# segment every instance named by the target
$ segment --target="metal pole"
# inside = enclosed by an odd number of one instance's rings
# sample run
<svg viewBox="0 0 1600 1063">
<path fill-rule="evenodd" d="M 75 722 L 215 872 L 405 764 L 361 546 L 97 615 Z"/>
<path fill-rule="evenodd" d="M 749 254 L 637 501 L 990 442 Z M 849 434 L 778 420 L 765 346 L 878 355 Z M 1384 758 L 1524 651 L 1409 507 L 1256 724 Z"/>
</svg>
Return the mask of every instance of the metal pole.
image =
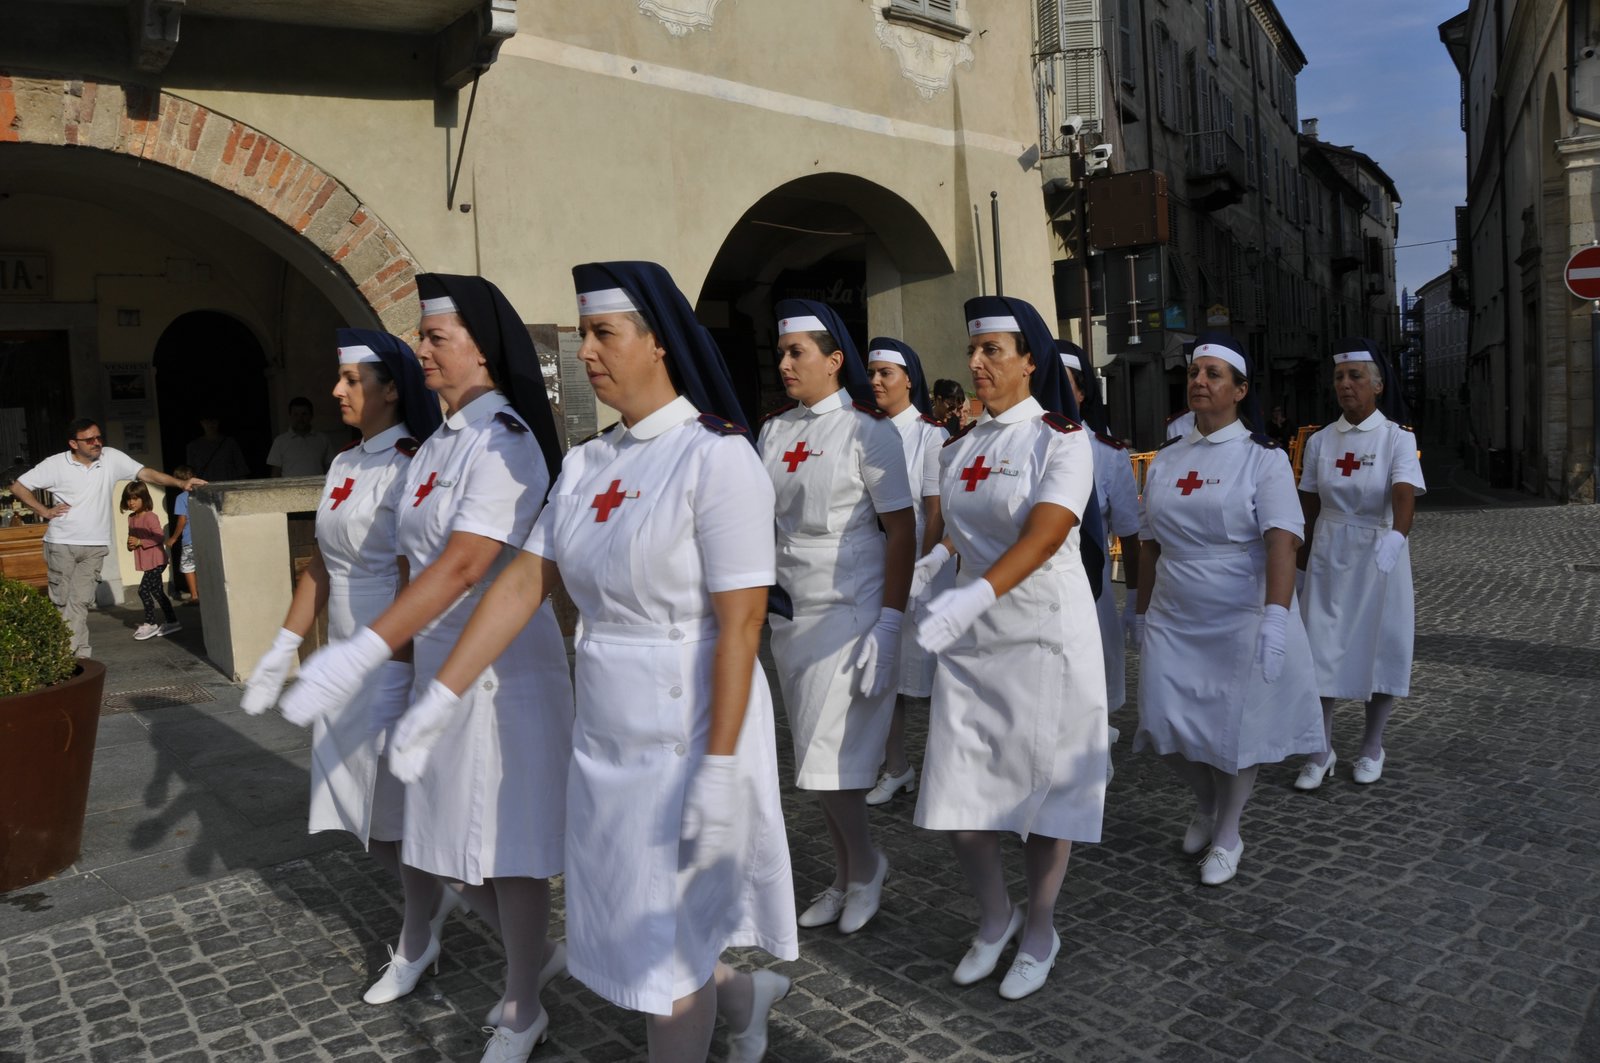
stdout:
<svg viewBox="0 0 1600 1063">
<path fill-rule="evenodd" d="M 1080 249 L 1083 305 L 1081 331 L 1081 346 L 1085 355 L 1085 374 L 1093 374 L 1094 358 L 1092 325 L 1093 319 L 1090 243 L 1087 219 L 1087 184 L 1083 158 L 1080 150 L 1073 159 L 1074 169 L 1078 171 L 1077 190 L 1079 195 L 1077 220 L 1080 237 Z"/>
<path fill-rule="evenodd" d="M 1591 314 L 1591 384 L 1593 403 L 1591 416 L 1593 444 L 1590 475 L 1594 499 L 1600 502 L 1600 299 L 1593 303 Z"/>
<path fill-rule="evenodd" d="M 995 295 L 1003 295 L 1002 264 L 1000 226 L 1000 217 L 997 191 L 991 191 L 991 220 L 994 249 L 994 268 L 996 284 Z"/>
</svg>

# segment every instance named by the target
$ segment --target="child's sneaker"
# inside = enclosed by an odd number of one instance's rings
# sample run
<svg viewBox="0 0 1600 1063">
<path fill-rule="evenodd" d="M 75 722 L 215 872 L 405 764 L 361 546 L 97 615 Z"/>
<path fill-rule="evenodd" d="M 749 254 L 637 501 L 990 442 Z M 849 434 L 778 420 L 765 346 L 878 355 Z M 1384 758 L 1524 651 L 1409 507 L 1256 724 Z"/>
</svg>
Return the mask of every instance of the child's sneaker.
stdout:
<svg viewBox="0 0 1600 1063">
<path fill-rule="evenodd" d="M 164 623 L 157 629 L 156 635 L 162 637 L 182 631 L 182 624 L 176 621 L 171 622 Z"/>
<path fill-rule="evenodd" d="M 160 626 L 154 623 L 142 623 L 135 630 L 133 634 L 133 639 L 142 641 L 150 639 L 160 633 Z"/>
</svg>

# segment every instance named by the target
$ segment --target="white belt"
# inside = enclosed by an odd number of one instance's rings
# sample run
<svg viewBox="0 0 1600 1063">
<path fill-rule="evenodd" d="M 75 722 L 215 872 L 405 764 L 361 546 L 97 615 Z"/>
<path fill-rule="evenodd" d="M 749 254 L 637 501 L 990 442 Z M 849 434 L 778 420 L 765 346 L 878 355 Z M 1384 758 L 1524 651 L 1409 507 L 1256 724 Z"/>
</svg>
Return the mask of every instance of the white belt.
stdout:
<svg viewBox="0 0 1600 1063">
<path fill-rule="evenodd" d="M 678 643 L 692 643 L 714 639 L 720 630 L 714 616 L 663 624 L 629 623 L 599 621 L 595 622 L 580 621 L 577 638 L 603 643 L 650 645 Z"/>
<path fill-rule="evenodd" d="M 1338 511 L 1324 509 L 1319 513 L 1318 522 L 1325 521 L 1330 523 L 1384 530 L 1390 529 L 1391 525 L 1390 521 L 1378 518 Z"/>
<path fill-rule="evenodd" d="M 1264 554 L 1265 550 L 1264 544 L 1259 542 L 1231 543 L 1222 546 L 1210 547 L 1197 546 L 1168 548 L 1162 545 L 1159 558 L 1180 561 L 1209 559 Z"/>
</svg>

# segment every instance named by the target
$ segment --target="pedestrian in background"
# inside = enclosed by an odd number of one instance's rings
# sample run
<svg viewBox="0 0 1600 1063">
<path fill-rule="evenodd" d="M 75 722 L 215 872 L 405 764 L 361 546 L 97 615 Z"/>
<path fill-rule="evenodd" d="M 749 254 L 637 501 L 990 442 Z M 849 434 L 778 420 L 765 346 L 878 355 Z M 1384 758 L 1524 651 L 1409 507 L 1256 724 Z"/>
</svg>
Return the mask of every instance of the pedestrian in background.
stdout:
<svg viewBox="0 0 1600 1063">
<path fill-rule="evenodd" d="M 834 879 L 798 919 L 808 929 L 837 922 L 842 933 L 855 933 L 878 911 L 888 858 L 872 842 L 864 798 L 875 783 L 892 719 L 902 622 L 916 549 L 912 500 L 899 433 L 874 403 L 866 369 L 840 317 L 830 306 L 809 300 L 789 299 L 777 303 L 779 371 L 791 403 L 768 416 L 760 430 L 759 451 L 776 493 L 777 581 L 793 601 L 793 619 L 773 616 L 771 643 L 794 744 L 797 788 L 816 791 L 835 857 Z"/>
<path fill-rule="evenodd" d="M 165 543 L 170 556 L 175 558 L 174 571 L 174 589 L 177 590 L 177 580 L 181 576 L 188 594 L 183 603 L 191 606 L 199 604 L 197 582 L 197 569 L 192 542 L 192 529 L 189 519 L 189 491 L 180 491 L 171 497 L 172 526 Z M 192 478 L 194 473 L 188 465 L 177 465 L 171 474 L 180 481 Z"/>
<path fill-rule="evenodd" d="M 208 481 L 230 481 L 251 478 L 250 466 L 236 440 L 222 432 L 220 419 L 215 412 L 208 412 L 198 419 L 203 434 L 187 444 L 184 462 Z"/>
<path fill-rule="evenodd" d="M 153 509 L 150 493 L 142 482 L 134 481 L 124 486 L 119 509 L 128 515 L 127 549 L 134 554 L 135 568 L 142 573 L 138 593 L 144 612 L 144 620 L 134 631 L 133 638 L 140 641 L 181 631 L 171 602 L 162 585 L 162 575 L 168 560 L 161 524 Z M 161 608 L 164 623 L 156 623 L 156 606 Z"/>
<path fill-rule="evenodd" d="M 104 445 L 104 436 L 97 420 L 79 417 L 68 425 L 67 450 L 45 459 L 16 479 L 11 488 L 14 497 L 51 524 L 43 536 L 49 595 L 69 627 L 72 651 L 79 657 L 92 656 L 86 618 L 113 535 L 112 494 L 116 481 L 131 480 L 187 491 L 207 481 L 192 476 L 182 480 L 142 465 L 124 452 Z M 56 503 L 49 507 L 43 506 L 33 492 L 50 490 Z"/>
<path fill-rule="evenodd" d="M 416 684 L 426 690 L 491 582 L 526 540 L 560 464 L 561 451 L 536 350 L 521 318 L 497 287 L 481 277 L 421 273 L 416 280 L 422 305 L 418 354 L 427 384 L 445 402 L 446 419 L 410 460 L 395 540 L 409 579 L 391 607 L 347 639 L 331 643 L 306 662 L 299 681 L 282 698 L 285 715 L 302 720 L 327 713 L 354 697 L 391 655 L 413 639 Z M 551 606 L 547 602 L 462 698 L 421 720 L 401 720 L 388 747 L 391 768 L 406 785 L 402 863 L 437 876 L 498 932 L 507 957 L 506 994 L 493 1011 L 485 1060 L 525 1059 L 547 1024 L 538 990 L 564 963 L 561 950 L 547 939 L 550 878 L 563 870 L 566 778 L 571 751 L 572 689 L 567 657 Z M 396 992 L 410 990 L 440 950 L 427 920 L 406 920 L 396 958 Z"/>
<path fill-rule="evenodd" d="M 1414 640 L 1414 604 L 1409 545 L 1416 498 L 1426 492 L 1414 434 L 1403 422 L 1407 413 L 1395 373 L 1372 340 L 1357 337 L 1334 344 L 1334 387 L 1342 416 L 1307 440 L 1299 489 L 1308 534 L 1299 554 L 1304 580 L 1301 603 L 1314 661 L 1324 721 L 1325 748 L 1307 758 L 1294 785 L 1301 790 L 1317 789 L 1336 763 L 1332 730 L 1336 701 L 1343 698 L 1365 701 L 1365 730 L 1353 766 L 1353 780 L 1360 785 L 1378 781 L 1385 765 L 1384 731 L 1397 699 L 1408 695 Z"/>
<path fill-rule="evenodd" d="M 875 402 L 900 433 L 913 505 L 918 558 L 923 557 L 945 537 L 939 497 L 939 452 L 950 434 L 931 414 L 931 404 L 919 355 L 907 344 L 892 337 L 879 337 L 869 343 L 868 366 Z M 907 756 L 904 733 L 907 698 L 926 699 L 931 695 L 935 659 L 916 644 L 914 621 L 903 625 L 897 693 L 881 773 L 865 802 L 872 807 L 886 803 L 900 790 L 914 791 L 916 773 Z M 953 585 L 953 571 L 942 574 L 933 590 L 935 594 Z"/>
<path fill-rule="evenodd" d="M 1104 676 L 1091 580 L 1079 537 L 1094 534 L 1094 462 L 1052 334 L 1030 303 L 995 295 L 966 301 L 972 386 L 985 411 L 974 426 L 942 448 L 940 484 L 947 539 L 918 564 L 915 585 L 920 594 L 954 555 L 961 563 L 955 587 L 928 600 L 918 613 L 918 643 L 937 657 L 922 789 L 913 821 L 924 829 L 946 831 L 980 911 L 976 934 L 951 977 L 957 985 L 970 985 L 992 974 L 1008 942 L 1018 939 L 1017 953 L 999 988 L 1001 997 L 1018 1000 L 1042 988 L 1060 953 L 1054 914 L 1074 843 L 1100 841 L 1108 753 Z M 1002 833 L 1022 838 L 1027 899 L 1011 903 L 1001 850 Z M 1097 577 L 1102 560 L 1097 544 L 1089 561 Z"/>
<path fill-rule="evenodd" d="M 267 458 L 267 464 L 273 477 L 323 476 L 329 468 L 336 450 L 329 436 L 312 428 L 314 409 L 310 400 L 301 395 L 290 400 L 288 407 L 290 427 L 274 439 Z"/>
<path fill-rule="evenodd" d="M 930 416 L 943 425 L 948 433 L 952 435 L 961 431 L 967 425 L 966 412 L 966 396 L 962 385 L 954 380 L 942 378 L 934 383 L 930 397 Z"/>
<path fill-rule="evenodd" d="M 1287 455 L 1258 431 L 1260 413 L 1250 405 L 1250 359 L 1231 335 L 1210 331 L 1199 336 L 1188 372 L 1188 404 L 1195 417 L 1194 431 L 1161 447 L 1147 472 L 1143 502 L 1135 641 L 1140 649 L 1139 725 L 1133 748 L 1155 751 L 1194 793 L 1197 808 L 1181 844 L 1185 854 L 1202 854 L 1198 880 L 1208 887 L 1234 878 L 1244 849 L 1239 821 L 1261 765 L 1320 749 L 1323 743 L 1309 647 L 1299 612 L 1294 606 L 1294 559 L 1304 530 Z"/>
</svg>

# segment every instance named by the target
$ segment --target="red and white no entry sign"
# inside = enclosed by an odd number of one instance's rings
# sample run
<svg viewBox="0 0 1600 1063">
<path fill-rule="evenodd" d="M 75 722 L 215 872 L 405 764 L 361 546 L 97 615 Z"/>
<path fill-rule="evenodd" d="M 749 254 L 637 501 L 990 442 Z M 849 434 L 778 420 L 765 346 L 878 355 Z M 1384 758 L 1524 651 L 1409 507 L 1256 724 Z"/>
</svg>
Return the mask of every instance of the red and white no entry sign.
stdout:
<svg viewBox="0 0 1600 1063">
<path fill-rule="evenodd" d="M 1566 265 L 1565 274 L 1566 285 L 1573 295 L 1586 300 L 1600 300 L 1600 245 L 1582 249 L 1573 254 Z"/>
</svg>

